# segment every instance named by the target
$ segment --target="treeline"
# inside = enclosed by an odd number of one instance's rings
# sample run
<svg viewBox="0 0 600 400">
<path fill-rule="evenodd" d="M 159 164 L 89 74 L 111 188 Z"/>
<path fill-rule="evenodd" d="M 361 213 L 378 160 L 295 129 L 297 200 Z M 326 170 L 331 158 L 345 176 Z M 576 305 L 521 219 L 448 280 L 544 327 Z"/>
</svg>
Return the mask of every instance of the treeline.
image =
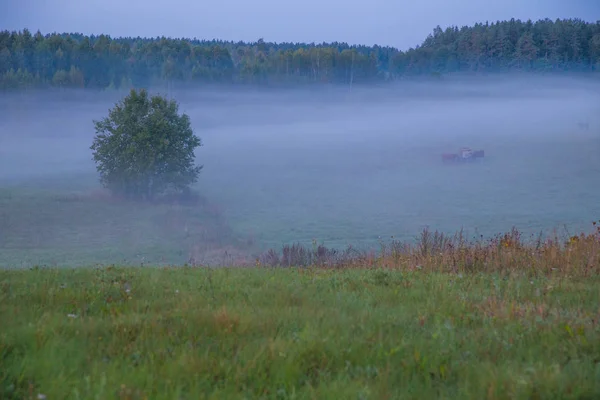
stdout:
<svg viewBox="0 0 600 400">
<path fill-rule="evenodd" d="M 422 44 L 406 51 L 380 46 L 351 46 L 345 43 L 302 44 L 298 43 L 271 43 L 260 40 L 254 43 L 158 38 L 112 38 L 106 35 L 56 34 L 32 33 L 26 29 L 18 32 L 0 31 L 0 89 L 16 89 L 46 86 L 100 88 L 141 87 L 163 82 L 253 83 L 258 84 L 321 83 L 348 84 L 401 79 L 413 76 L 437 76 L 454 72 L 549 71 L 600 71 L 600 22 L 590 23 L 577 19 L 527 21 L 513 20 L 481 24 L 468 27 L 435 28 Z"/>
</svg>

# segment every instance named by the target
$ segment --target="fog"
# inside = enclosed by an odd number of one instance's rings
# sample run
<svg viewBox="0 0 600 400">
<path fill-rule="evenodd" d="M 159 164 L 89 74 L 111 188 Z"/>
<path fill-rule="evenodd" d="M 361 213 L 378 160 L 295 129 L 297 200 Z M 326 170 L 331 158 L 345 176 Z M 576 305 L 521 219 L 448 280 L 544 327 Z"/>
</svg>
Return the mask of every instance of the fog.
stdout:
<svg viewBox="0 0 600 400">
<path fill-rule="evenodd" d="M 244 238 L 254 252 L 292 242 L 310 243 L 314 239 L 329 246 L 376 246 L 380 237 L 411 240 L 425 227 L 451 232 L 464 228 L 470 236 L 489 235 L 510 230 L 514 225 L 527 234 L 563 229 L 571 233 L 588 229 L 600 215 L 600 83 L 576 78 L 506 76 L 437 82 L 407 82 L 377 87 L 298 89 L 244 89 L 207 87 L 170 90 L 168 95 L 180 102 L 180 111 L 189 114 L 195 131 L 205 145 L 197 150 L 197 163 L 205 165 L 195 189 L 202 194 L 226 230 L 211 234 L 201 215 L 192 223 L 206 228 L 196 241 L 211 237 L 213 247 L 202 247 L 192 241 L 171 243 L 172 256 L 161 255 L 163 262 L 186 260 L 193 246 L 196 255 L 227 248 L 231 254 L 230 237 Z M 114 228 L 78 214 L 76 223 L 69 219 L 70 207 L 79 207 L 79 212 L 106 219 L 117 210 L 103 205 L 83 211 L 80 204 L 61 207 L 40 200 L 28 208 L 22 204 L 45 193 L 64 196 L 74 192 L 84 196 L 100 188 L 89 148 L 94 134 L 92 120 L 101 119 L 125 93 L 68 91 L 3 94 L 0 99 L 0 192 L 4 197 L 0 220 L 0 251 L 15 259 L 26 253 L 30 263 L 111 262 L 130 253 L 141 258 L 173 231 L 167 232 L 141 214 L 126 213 L 137 224 L 125 233 L 124 227 Z M 441 153 L 456 152 L 463 146 L 485 150 L 485 157 L 477 162 L 463 165 L 442 164 Z M 180 221 L 175 229 L 192 229 L 191 222 Z M 129 249 L 110 253 L 125 241 Z M 227 240 L 214 239 L 227 230 Z M 580 121 L 589 124 L 589 130 L 579 128 Z M 25 195 L 18 206 L 10 203 Z M 77 238 L 76 248 L 66 243 Z M 88 257 L 74 253 L 96 252 Z M 152 93 L 167 93 L 157 87 Z M 152 235 L 138 241 L 152 229 Z"/>
</svg>

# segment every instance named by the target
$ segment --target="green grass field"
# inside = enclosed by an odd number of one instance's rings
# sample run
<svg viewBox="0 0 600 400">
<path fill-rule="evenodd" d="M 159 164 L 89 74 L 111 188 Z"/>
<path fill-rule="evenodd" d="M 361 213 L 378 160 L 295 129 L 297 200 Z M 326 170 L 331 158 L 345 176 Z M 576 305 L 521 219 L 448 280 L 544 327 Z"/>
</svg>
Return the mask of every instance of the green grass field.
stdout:
<svg viewBox="0 0 600 400">
<path fill-rule="evenodd" d="M 71 180 L 67 178 L 30 180 L 0 187 L 0 268 L 26 268 L 36 266 L 74 267 L 81 266 L 118 264 L 125 266 L 183 264 L 191 260 L 203 264 L 220 264 L 233 262 L 249 249 L 248 240 L 235 235 L 217 206 L 200 197 L 187 202 L 165 201 L 159 204 L 141 204 L 116 200 L 109 197 L 92 178 L 74 175 Z"/>
<path fill-rule="evenodd" d="M 0 272 L 0 399 L 200 399 L 204 398 L 343 399 L 559 399 L 600 399 L 600 277 L 565 269 L 544 274 L 488 273 L 442 273 L 428 270 L 283 268 L 105 268 L 12 270 Z"/>
<path fill-rule="evenodd" d="M 289 246 L 247 258 L 257 248 L 233 230 L 217 207 L 201 197 L 190 202 L 166 201 L 153 204 L 133 204 L 108 197 L 90 181 L 43 179 L 0 188 L 0 399 L 200 399 L 204 398 L 335 399 L 497 399 L 600 398 L 600 226 L 597 222 L 590 233 L 563 238 L 552 237 L 525 242 L 517 230 L 487 240 L 467 241 L 460 232 L 454 237 L 424 230 L 416 243 L 382 241 L 381 248 L 370 252 L 343 252 L 319 246 Z M 231 266 L 211 269 L 194 266 L 168 267 L 185 264 Z"/>
</svg>

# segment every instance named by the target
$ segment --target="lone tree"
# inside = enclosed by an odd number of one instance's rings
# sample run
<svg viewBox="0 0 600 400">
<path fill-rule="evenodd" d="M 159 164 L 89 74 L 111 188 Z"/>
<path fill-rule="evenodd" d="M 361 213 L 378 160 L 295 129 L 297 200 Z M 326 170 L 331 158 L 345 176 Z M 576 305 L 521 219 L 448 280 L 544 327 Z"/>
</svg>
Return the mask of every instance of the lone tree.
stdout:
<svg viewBox="0 0 600 400">
<path fill-rule="evenodd" d="M 177 102 L 157 95 L 150 97 L 145 89 L 138 91 L 132 89 L 128 95 L 111 109 L 108 116 L 100 121 L 93 121 L 96 132 L 91 148 L 101 183 L 114 193 L 130 198 L 151 200 L 156 196 L 170 190 L 185 191 L 196 181 L 202 167 L 194 164 L 195 157 L 194 150 L 202 145 L 201 139 L 194 135 L 189 118 L 186 114 L 179 115 Z"/>
</svg>

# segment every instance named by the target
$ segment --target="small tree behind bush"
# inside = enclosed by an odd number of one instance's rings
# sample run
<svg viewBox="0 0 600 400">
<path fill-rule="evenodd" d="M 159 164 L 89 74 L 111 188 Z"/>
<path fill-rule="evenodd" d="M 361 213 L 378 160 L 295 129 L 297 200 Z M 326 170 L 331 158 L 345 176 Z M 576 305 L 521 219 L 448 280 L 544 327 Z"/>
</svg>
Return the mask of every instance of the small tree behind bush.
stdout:
<svg viewBox="0 0 600 400">
<path fill-rule="evenodd" d="M 138 91 L 132 89 L 129 94 L 109 111 L 109 115 L 100 121 L 94 121 L 96 132 L 91 148 L 101 183 L 112 192 L 129 198 L 150 200 L 167 191 L 187 191 L 190 185 L 196 182 L 202 166 L 196 166 L 194 149 L 203 145 L 192 129 L 189 118 L 186 114 L 178 115 L 178 103 L 157 95 L 151 97 L 145 89 Z"/>
</svg>

